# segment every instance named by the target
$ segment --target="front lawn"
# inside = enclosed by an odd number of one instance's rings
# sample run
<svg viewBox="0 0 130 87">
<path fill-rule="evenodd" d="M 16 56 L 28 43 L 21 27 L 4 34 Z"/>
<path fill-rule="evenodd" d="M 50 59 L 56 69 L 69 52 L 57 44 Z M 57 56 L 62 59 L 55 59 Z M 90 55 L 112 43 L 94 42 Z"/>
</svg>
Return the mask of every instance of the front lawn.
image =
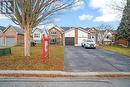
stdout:
<svg viewBox="0 0 130 87">
<path fill-rule="evenodd" d="M 0 55 L 0 70 L 64 70 L 64 50 L 63 46 L 54 46 L 56 45 L 50 46 L 50 54 L 48 60 L 47 58 L 44 64 L 42 64 L 42 57 L 41 59 L 42 53 L 42 48 L 39 44 L 38 46 L 34 47 L 31 48 L 31 57 L 24 57 L 23 54 L 23 47 L 21 46 L 16 46 L 11 48 L 12 54 L 7 56 L 3 56 L 1 57 Z"/>
<path fill-rule="evenodd" d="M 113 46 L 107 45 L 109 46 L 100 46 L 100 48 L 102 48 L 106 50 L 112 51 L 123 55 L 130 56 L 130 48 L 126 48 L 121 46 L 116 46 L 118 45 Z"/>
</svg>

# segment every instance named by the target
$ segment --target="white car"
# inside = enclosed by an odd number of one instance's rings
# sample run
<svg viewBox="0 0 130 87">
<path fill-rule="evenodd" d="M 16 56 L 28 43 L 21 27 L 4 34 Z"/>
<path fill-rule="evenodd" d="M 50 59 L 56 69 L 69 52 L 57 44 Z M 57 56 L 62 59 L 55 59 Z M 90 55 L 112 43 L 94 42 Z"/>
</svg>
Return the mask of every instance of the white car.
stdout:
<svg viewBox="0 0 130 87">
<path fill-rule="evenodd" d="M 86 41 L 86 39 L 83 39 L 81 43 L 81 45 L 83 48 Z"/>
<path fill-rule="evenodd" d="M 86 40 L 84 43 L 84 47 L 87 48 L 94 48 L 95 50 L 96 46 L 96 42 L 94 40 L 90 39 Z"/>
</svg>

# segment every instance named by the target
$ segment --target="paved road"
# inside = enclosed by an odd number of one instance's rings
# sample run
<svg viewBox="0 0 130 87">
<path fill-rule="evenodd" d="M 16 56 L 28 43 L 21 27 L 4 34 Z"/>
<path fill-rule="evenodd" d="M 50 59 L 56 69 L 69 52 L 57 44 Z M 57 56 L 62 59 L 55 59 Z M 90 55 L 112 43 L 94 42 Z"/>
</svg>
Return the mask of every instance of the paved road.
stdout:
<svg viewBox="0 0 130 87">
<path fill-rule="evenodd" d="M 85 49 L 81 47 L 66 46 L 65 49 L 65 55 L 64 53 L 65 57 L 64 59 L 65 61 L 65 71 L 70 71 L 77 72 L 81 71 L 86 72 L 84 71 L 89 72 L 94 72 L 98 71 L 105 72 L 120 72 L 118 71 L 125 72 L 123 71 L 128 72 L 130 71 L 130 57 L 125 56 L 112 52 L 97 48 L 98 49 Z"/>
<path fill-rule="evenodd" d="M 125 79 L 119 80 L 71 80 L 58 78 L 56 79 L 52 78 L 54 79 L 44 79 L 36 78 L 38 79 L 31 78 L 17 79 L 19 78 L 13 79 L 7 78 L 5 79 L 1 78 L 0 81 L 0 87 L 130 87 L 130 80 Z"/>
</svg>

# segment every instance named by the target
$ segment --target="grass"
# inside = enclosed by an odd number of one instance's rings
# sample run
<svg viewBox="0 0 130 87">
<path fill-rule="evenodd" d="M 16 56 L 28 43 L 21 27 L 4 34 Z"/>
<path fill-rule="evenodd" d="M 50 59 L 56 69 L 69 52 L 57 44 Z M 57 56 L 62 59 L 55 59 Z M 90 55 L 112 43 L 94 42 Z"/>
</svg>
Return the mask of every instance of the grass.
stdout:
<svg viewBox="0 0 130 87">
<path fill-rule="evenodd" d="M 100 48 L 102 48 L 106 50 L 112 51 L 123 55 L 130 56 L 130 48 L 126 48 L 118 45 L 109 45 L 107 46 L 100 46 Z"/>
<path fill-rule="evenodd" d="M 63 46 L 54 46 L 56 45 L 50 46 L 49 54 L 50 52 L 49 57 L 49 59 L 48 57 L 43 65 L 42 62 L 42 47 L 39 45 L 35 47 L 31 47 L 31 56 L 29 57 L 24 57 L 23 54 L 24 54 L 23 51 L 23 47 L 21 46 L 16 46 L 11 48 L 12 54 L 7 56 L 4 56 L 0 57 L 0 70 L 64 70 L 64 50 Z"/>
</svg>

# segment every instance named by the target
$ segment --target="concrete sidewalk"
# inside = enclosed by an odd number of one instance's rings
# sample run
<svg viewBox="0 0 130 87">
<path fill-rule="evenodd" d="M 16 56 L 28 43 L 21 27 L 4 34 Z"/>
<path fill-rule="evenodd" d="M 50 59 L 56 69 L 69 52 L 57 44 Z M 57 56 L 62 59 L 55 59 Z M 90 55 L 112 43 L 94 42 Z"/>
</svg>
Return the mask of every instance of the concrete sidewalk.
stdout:
<svg viewBox="0 0 130 87">
<path fill-rule="evenodd" d="M 70 77 L 112 77 L 119 78 L 117 77 L 121 78 L 122 77 L 126 77 L 130 78 L 130 72 L 71 72 L 57 71 L 45 71 L 31 70 L 0 70 L 0 75 L 16 74 L 25 74 L 30 75 L 28 74 L 33 75 L 50 75 L 59 76 L 63 77 L 61 76 Z"/>
<path fill-rule="evenodd" d="M 0 78 L 0 87 L 130 87 L 130 80 L 128 79 L 117 79 L 101 80 L 95 79 L 97 80 L 87 80 L 89 79 L 81 80 L 72 79 L 60 78 Z"/>
</svg>

